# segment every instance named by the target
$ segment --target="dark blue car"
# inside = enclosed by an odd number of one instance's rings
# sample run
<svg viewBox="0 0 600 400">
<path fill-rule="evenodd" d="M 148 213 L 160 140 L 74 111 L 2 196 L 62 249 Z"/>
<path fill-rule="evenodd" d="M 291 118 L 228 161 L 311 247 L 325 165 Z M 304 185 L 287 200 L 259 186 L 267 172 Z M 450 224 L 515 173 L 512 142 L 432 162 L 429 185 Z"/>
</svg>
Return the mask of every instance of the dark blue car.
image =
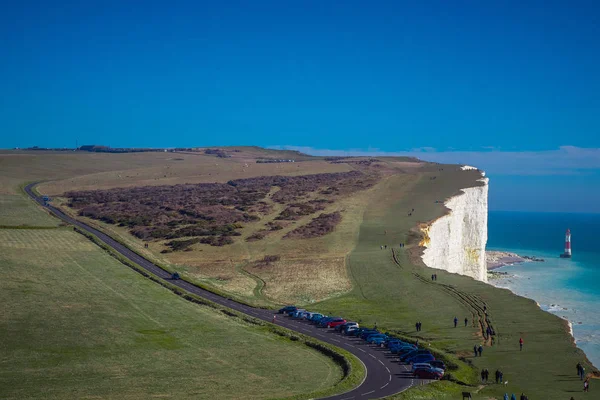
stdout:
<svg viewBox="0 0 600 400">
<path fill-rule="evenodd" d="M 290 305 L 291 306 L 286 306 L 280 309 L 279 309 L 278 313 L 281 314 L 289 314 L 296 311 L 298 307 L 294 306 Z"/>
</svg>

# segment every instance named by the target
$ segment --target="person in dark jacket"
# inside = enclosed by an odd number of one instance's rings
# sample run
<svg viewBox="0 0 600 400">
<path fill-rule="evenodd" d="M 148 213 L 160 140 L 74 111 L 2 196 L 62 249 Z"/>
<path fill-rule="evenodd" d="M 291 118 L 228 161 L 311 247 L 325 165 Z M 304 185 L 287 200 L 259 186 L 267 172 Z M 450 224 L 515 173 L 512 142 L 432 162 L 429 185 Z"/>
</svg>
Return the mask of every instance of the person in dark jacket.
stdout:
<svg viewBox="0 0 600 400">
<path fill-rule="evenodd" d="M 458 320 L 456 316 L 455 315 L 453 322 L 454 320 L 454 326 L 456 329 L 457 325 Z"/>
</svg>

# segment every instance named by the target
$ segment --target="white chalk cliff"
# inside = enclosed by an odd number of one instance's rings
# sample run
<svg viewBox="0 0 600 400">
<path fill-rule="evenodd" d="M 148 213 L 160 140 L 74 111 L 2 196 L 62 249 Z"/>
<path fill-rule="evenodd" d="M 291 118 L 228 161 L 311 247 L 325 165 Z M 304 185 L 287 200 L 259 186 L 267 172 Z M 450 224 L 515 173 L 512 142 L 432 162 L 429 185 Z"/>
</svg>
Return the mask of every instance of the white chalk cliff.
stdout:
<svg viewBox="0 0 600 400">
<path fill-rule="evenodd" d="M 444 205 L 449 209 L 448 213 L 429 224 L 422 227 L 423 239 L 421 243 L 425 248 L 422 258 L 425 264 L 429 267 L 443 270 L 468 276 L 481 281 L 487 282 L 486 248 L 487 236 L 488 190 L 488 179 L 482 171 L 482 178 L 478 180 L 479 186 L 471 187 L 462 189 L 462 193 L 447 200 Z M 463 170 L 475 169 L 472 167 L 462 167 Z"/>
</svg>

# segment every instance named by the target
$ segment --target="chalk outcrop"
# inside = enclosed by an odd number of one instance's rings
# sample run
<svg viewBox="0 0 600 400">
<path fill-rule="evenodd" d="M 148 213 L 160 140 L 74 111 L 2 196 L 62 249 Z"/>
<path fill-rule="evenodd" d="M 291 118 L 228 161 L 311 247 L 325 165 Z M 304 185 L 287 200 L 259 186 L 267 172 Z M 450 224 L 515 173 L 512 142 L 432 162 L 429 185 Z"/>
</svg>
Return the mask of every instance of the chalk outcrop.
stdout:
<svg viewBox="0 0 600 400">
<path fill-rule="evenodd" d="M 449 209 L 448 213 L 429 224 L 421 228 L 423 238 L 421 245 L 425 248 L 422 258 L 425 264 L 430 267 L 468 276 L 481 281 L 487 282 L 486 248 L 487 236 L 488 190 L 488 179 L 482 171 L 478 186 L 461 189 L 462 193 L 447 200 L 444 205 Z M 467 167 L 462 170 L 469 170 L 474 167 Z"/>
</svg>

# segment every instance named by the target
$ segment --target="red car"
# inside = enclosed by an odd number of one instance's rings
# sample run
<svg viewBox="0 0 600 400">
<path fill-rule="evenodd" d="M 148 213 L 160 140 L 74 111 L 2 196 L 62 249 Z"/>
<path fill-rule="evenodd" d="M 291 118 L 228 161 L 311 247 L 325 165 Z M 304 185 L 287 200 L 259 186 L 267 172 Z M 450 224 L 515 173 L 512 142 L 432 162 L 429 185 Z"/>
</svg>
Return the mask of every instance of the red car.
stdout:
<svg viewBox="0 0 600 400">
<path fill-rule="evenodd" d="M 328 323 L 327 327 L 329 328 L 333 328 L 339 325 L 341 325 L 347 322 L 345 319 L 339 318 L 337 318 L 329 322 Z"/>
<path fill-rule="evenodd" d="M 414 373 L 415 377 L 419 379 L 433 379 L 438 380 L 442 378 L 443 374 L 435 369 L 433 368 L 419 368 L 421 369 L 417 369 Z"/>
</svg>

